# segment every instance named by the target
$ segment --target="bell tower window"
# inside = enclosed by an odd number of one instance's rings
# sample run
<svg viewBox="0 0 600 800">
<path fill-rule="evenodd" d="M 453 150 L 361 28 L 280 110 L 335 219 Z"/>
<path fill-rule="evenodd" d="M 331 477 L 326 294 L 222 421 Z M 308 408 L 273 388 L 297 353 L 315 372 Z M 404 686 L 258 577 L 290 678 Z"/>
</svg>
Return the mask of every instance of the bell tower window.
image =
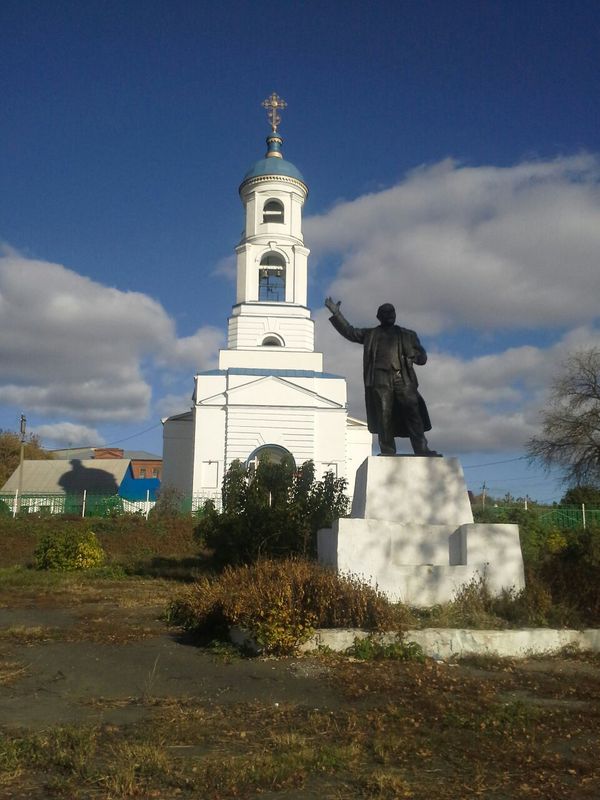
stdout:
<svg viewBox="0 0 600 800">
<path fill-rule="evenodd" d="M 275 335 L 271 334 L 264 338 L 262 342 L 262 346 L 273 347 L 280 347 L 284 344 L 282 339 Z"/>
<path fill-rule="evenodd" d="M 271 199 L 266 202 L 263 208 L 263 223 L 284 223 L 284 206 L 279 200 Z"/>
<path fill-rule="evenodd" d="M 277 254 L 271 253 L 264 256 L 261 260 L 259 271 L 259 302 L 285 302 L 285 263 L 283 258 Z"/>
</svg>

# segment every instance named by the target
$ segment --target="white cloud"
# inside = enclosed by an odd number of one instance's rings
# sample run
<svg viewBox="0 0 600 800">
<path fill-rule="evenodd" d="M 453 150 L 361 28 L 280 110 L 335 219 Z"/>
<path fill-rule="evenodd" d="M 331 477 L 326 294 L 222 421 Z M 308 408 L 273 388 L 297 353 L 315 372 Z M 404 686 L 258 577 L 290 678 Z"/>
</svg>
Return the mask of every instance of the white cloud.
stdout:
<svg viewBox="0 0 600 800">
<path fill-rule="evenodd" d="M 236 277 L 237 261 L 235 254 L 231 254 L 220 259 L 217 263 L 211 274 L 213 276 L 218 277 L 222 277 L 230 281 L 234 281 Z"/>
<path fill-rule="evenodd" d="M 341 264 L 329 290 L 336 300 L 341 298 L 351 320 L 371 324 L 378 305 L 386 300 L 395 303 L 401 322 L 425 335 L 455 328 L 471 327 L 483 330 L 515 328 L 569 327 L 594 320 L 598 315 L 598 296 L 600 292 L 600 215 L 599 162 L 594 156 L 584 155 L 543 162 L 528 162 L 507 168 L 462 166 L 451 160 L 413 171 L 398 186 L 337 205 L 327 213 L 307 219 L 305 227 L 306 240 L 312 250 L 313 262 L 325 266 L 328 259 Z"/>
<path fill-rule="evenodd" d="M 190 386 L 190 390 L 186 393 L 176 394 L 172 393 L 164 395 L 156 404 L 156 411 L 162 418 L 183 413 L 190 410 L 192 406 L 192 391 Z"/>
<path fill-rule="evenodd" d="M 95 428 L 90 427 L 69 422 L 59 422 L 61 423 L 41 425 L 36 427 L 35 433 L 40 436 L 45 447 L 51 446 L 55 447 L 66 446 L 72 447 L 85 446 L 98 446 L 104 444 L 104 439 Z"/>
<path fill-rule="evenodd" d="M 126 292 L 102 285 L 57 264 L 24 258 L 5 248 L 0 263 L 0 403 L 13 405 L 48 417 L 69 416 L 82 421 L 140 421 L 149 415 L 152 391 L 146 372 L 154 368 L 199 370 L 213 365 L 222 335 L 212 327 L 201 328 L 190 337 L 178 338 L 173 321 L 159 303 L 141 292 Z"/>
<path fill-rule="evenodd" d="M 191 336 L 176 339 L 168 353 L 168 363 L 172 366 L 190 366 L 198 371 L 216 367 L 218 349 L 224 345 L 224 334 L 222 330 L 211 326 L 205 326 L 197 331 Z"/>
<path fill-rule="evenodd" d="M 343 311 L 354 325 L 373 326 L 379 303 L 394 302 L 399 322 L 434 342 L 428 364 L 417 371 L 432 420 L 431 445 L 449 453 L 519 450 L 537 430 L 547 388 L 569 351 L 600 343 L 598 300 L 600 293 L 600 166 L 597 158 L 586 154 L 543 162 L 527 162 L 508 168 L 462 166 L 451 160 L 417 169 L 396 186 L 337 205 L 328 212 L 306 220 L 305 233 L 314 263 L 326 273 L 330 265 L 337 265 L 327 293 L 343 301 Z M 326 321 L 327 313 L 320 309 L 316 314 L 318 342 L 334 372 L 348 377 L 350 412 L 364 418 L 360 349 L 341 338 Z M 449 332 L 480 338 L 501 330 L 504 335 L 519 328 L 520 342 L 527 341 L 526 330 L 536 331 L 535 346 L 522 346 L 471 358 L 447 351 L 443 334 Z M 538 346 L 550 330 L 557 344 Z"/>
</svg>

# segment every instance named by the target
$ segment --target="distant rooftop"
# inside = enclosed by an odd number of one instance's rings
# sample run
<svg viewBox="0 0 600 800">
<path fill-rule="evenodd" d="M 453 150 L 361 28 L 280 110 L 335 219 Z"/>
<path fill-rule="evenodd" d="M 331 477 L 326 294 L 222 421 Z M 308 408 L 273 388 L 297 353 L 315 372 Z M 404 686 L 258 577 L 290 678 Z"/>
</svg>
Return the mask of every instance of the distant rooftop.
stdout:
<svg viewBox="0 0 600 800">
<path fill-rule="evenodd" d="M 128 460 L 122 459 L 83 459 L 72 457 L 74 464 L 68 465 L 64 463 L 65 459 L 49 460 L 24 460 L 23 465 L 22 493 L 32 492 L 65 493 L 86 490 L 92 492 L 107 492 L 116 493 L 124 479 L 129 468 Z M 19 485 L 19 470 L 18 466 L 3 487 L 3 492 L 15 492 Z"/>
<path fill-rule="evenodd" d="M 162 456 L 141 450 L 121 450 L 120 448 L 100 447 L 85 447 L 81 448 L 65 448 L 52 450 L 48 451 L 53 455 L 54 459 L 60 460 L 83 459 L 93 459 L 104 460 L 107 456 L 102 459 L 98 459 L 97 451 L 106 453 L 117 454 L 113 457 L 129 460 L 146 460 L 151 461 L 162 460 Z"/>
</svg>

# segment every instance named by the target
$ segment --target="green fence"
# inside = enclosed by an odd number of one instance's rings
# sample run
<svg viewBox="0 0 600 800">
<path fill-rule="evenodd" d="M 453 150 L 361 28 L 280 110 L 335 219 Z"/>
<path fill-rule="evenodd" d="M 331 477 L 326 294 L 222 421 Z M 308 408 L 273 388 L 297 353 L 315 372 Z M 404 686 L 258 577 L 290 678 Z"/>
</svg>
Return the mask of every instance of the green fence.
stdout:
<svg viewBox="0 0 600 800">
<path fill-rule="evenodd" d="M 66 494 L 60 493 L 25 493 L 19 497 L 17 493 L 0 493 L 0 513 L 15 515 L 35 514 L 44 515 L 111 516 L 116 514 L 133 513 L 147 516 L 157 503 L 151 500 L 129 500 L 114 494 L 104 494 L 79 492 Z M 542 525 L 564 529 L 595 526 L 600 527 L 600 509 L 581 506 L 539 506 L 529 503 L 527 508 L 523 505 L 497 506 L 487 505 L 485 509 L 486 520 L 510 523 L 519 521 L 524 513 L 536 516 Z M 207 500 L 211 500 L 217 509 L 221 508 L 221 492 L 215 491 L 211 496 L 203 495 L 186 496 L 174 490 L 168 490 L 161 501 L 179 513 L 190 514 L 200 512 Z M 480 506 L 473 508 L 476 514 L 482 510 Z"/>
<path fill-rule="evenodd" d="M 82 492 L 76 493 L 24 493 L 20 496 L 16 493 L 0 493 L 0 508 L 5 514 L 20 515 L 32 514 L 47 515 L 109 516 L 114 514 L 127 513 L 146 513 L 154 506 L 154 502 L 134 501 L 129 501 L 114 494 L 102 494 Z"/>
<path fill-rule="evenodd" d="M 22 493 L 0 493 L 0 513 L 8 514 L 13 516 L 31 514 L 42 515 L 72 515 L 88 517 L 111 516 L 116 514 L 131 513 L 141 514 L 147 516 L 157 503 L 152 500 L 129 500 L 114 494 L 103 494 L 83 492 L 75 493 Z M 204 495 L 184 496 L 178 493 L 173 493 L 165 500 L 171 508 L 181 513 L 195 513 L 200 511 L 208 499 L 212 500 L 218 509 L 221 505 L 220 493 L 210 498 Z"/>
<path fill-rule="evenodd" d="M 541 524 L 548 527 L 555 527 L 564 529 L 585 528 L 592 526 L 600 526 L 600 509 L 583 506 L 566 506 L 544 507 L 529 504 L 528 509 L 522 505 L 500 506 L 486 506 L 485 510 L 486 518 L 496 519 L 500 522 L 518 522 L 520 516 L 524 513 L 535 515 Z"/>
</svg>

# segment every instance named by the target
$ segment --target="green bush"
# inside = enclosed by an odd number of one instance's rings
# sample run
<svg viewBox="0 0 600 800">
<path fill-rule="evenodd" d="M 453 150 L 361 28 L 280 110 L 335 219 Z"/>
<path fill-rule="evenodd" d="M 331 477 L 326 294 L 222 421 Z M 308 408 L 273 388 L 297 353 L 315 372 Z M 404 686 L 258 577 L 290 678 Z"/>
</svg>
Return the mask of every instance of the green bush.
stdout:
<svg viewBox="0 0 600 800">
<path fill-rule="evenodd" d="M 173 486 L 163 485 L 158 491 L 156 503 L 149 513 L 149 517 L 153 520 L 160 519 L 168 519 L 175 518 L 190 511 L 189 504 L 186 500 L 185 495 L 179 490 Z"/>
<path fill-rule="evenodd" d="M 404 620 L 402 607 L 392 605 L 382 593 L 353 576 L 341 576 L 314 563 L 299 559 L 259 561 L 255 564 L 226 568 L 220 575 L 202 578 L 181 597 L 170 605 L 166 616 L 169 622 L 208 641 L 226 634 L 230 626 L 239 626 L 245 629 L 265 653 L 279 654 L 292 653 L 309 638 L 317 627 L 356 627 L 374 630 L 400 629 Z"/>
<path fill-rule="evenodd" d="M 36 568 L 42 570 L 58 570 L 67 571 L 88 569 L 101 566 L 105 559 L 105 554 L 94 533 L 90 531 L 79 531 L 67 530 L 56 534 L 44 536 L 39 543 L 34 554 Z"/>
<path fill-rule="evenodd" d="M 565 530 L 561 531 L 560 538 L 551 541 L 537 570 L 537 574 L 550 593 L 553 605 L 569 609 L 570 624 L 597 626 L 600 622 L 600 527 L 593 527 Z"/>
<path fill-rule="evenodd" d="M 418 643 L 405 641 L 402 635 L 397 635 L 394 641 L 386 642 L 376 635 L 371 634 L 365 637 L 355 637 L 353 644 L 345 650 L 345 654 L 360 660 L 367 661 L 395 660 L 424 662 L 426 658 L 422 648 Z"/>
<path fill-rule="evenodd" d="M 87 505 L 86 512 L 86 516 L 101 517 L 113 517 L 124 513 L 124 506 L 122 498 L 117 495 L 111 495 L 109 496 L 100 496 L 96 498 L 90 498 Z"/>
<path fill-rule="evenodd" d="M 285 557 L 291 555 L 306 557 L 316 557 L 317 530 L 330 526 L 333 520 L 346 515 L 349 501 L 345 493 L 346 481 L 326 472 L 321 480 L 315 480 L 314 462 L 306 462 L 297 470 L 290 462 L 275 464 L 262 460 L 254 473 L 250 473 L 239 461 L 233 462 L 223 481 L 223 511 L 219 514 L 211 503 L 206 505 L 196 530 L 197 541 L 215 550 L 215 561 L 221 565 L 246 564 L 267 557 Z"/>
<path fill-rule="evenodd" d="M 560 505 L 575 506 L 580 506 L 584 504 L 591 508 L 600 508 L 600 487 L 591 485 L 580 485 L 569 488 L 560 501 Z"/>
</svg>

